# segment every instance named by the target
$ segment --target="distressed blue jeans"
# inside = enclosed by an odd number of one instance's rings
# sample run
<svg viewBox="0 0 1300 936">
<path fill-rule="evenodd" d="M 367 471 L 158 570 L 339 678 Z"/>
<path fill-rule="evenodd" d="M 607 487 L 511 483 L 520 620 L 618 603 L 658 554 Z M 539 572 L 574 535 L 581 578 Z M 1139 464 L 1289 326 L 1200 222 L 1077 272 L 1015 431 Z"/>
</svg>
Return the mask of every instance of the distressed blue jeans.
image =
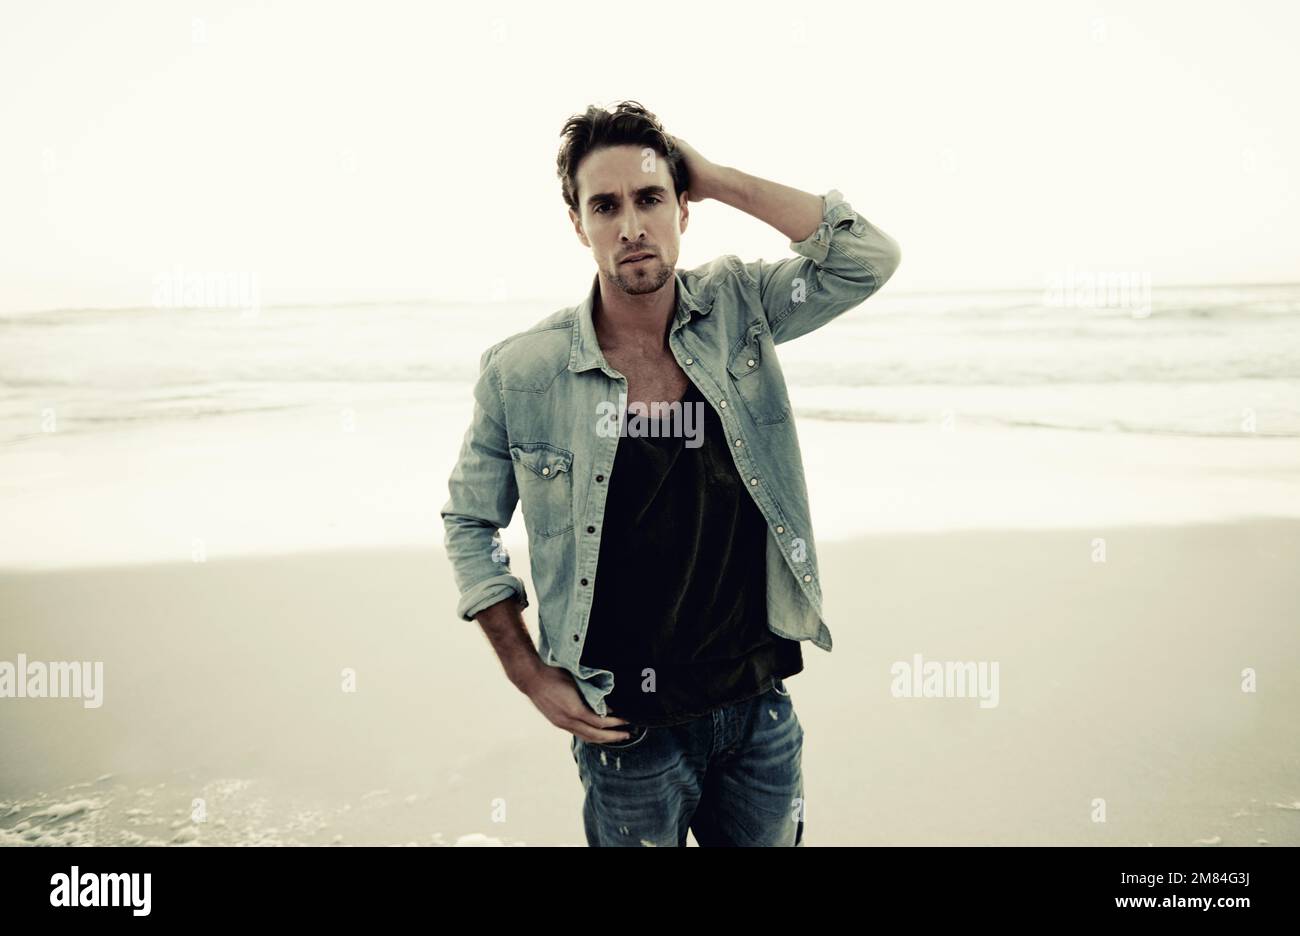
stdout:
<svg viewBox="0 0 1300 936">
<path fill-rule="evenodd" d="M 803 841 L 804 801 L 801 766 L 803 734 L 788 689 L 779 678 L 772 689 L 748 699 L 724 705 L 690 721 L 667 727 L 623 726 L 632 737 L 610 744 L 589 742 L 573 736 L 571 747 L 585 793 L 583 820 L 589 847 L 686 846 L 688 828 L 701 847 L 801 846 Z"/>
</svg>

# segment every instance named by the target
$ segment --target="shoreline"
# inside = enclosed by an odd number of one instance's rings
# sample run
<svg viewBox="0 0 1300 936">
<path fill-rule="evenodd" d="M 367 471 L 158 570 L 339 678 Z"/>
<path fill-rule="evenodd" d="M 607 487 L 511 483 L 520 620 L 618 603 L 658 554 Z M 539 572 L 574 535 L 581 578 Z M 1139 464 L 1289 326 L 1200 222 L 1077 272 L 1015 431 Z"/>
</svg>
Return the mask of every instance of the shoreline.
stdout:
<svg viewBox="0 0 1300 936">
<path fill-rule="evenodd" d="M 323 404 L 306 411 L 254 413 L 180 426 L 135 426 L 105 436 L 52 434 L 43 444 L 0 454 L 0 510 L 10 535 L 0 538 L 0 569 L 31 570 L 190 559 L 197 552 L 209 557 L 276 556 L 323 549 L 440 547 L 444 529 L 439 515 L 465 427 L 469 402 L 450 397 L 437 402 L 357 404 L 341 425 L 340 409 Z M 856 424 L 801 418 L 797 424 L 818 546 L 881 533 L 975 529 L 1050 529 L 1090 525 L 1174 525 L 1266 516 L 1300 517 L 1300 439 L 1159 437 L 1038 428 L 942 428 L 937 424 Z M 515 551 L 528 545 L 519 508 L 502 538 Z"/>
</svg>

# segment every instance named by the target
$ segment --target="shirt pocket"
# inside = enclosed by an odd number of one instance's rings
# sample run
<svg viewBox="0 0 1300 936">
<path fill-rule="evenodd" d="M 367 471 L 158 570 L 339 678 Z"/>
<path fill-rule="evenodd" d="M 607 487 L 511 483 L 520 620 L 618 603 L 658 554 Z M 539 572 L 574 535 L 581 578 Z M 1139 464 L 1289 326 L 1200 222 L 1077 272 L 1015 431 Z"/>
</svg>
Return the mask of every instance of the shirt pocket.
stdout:
<svg viewBox="0 0 1300 936">
<path fill-rule="evenodd" d="M 783 422 L 789 417 L 789 409 L 783 378 L 777 361 L 771 336 L 761 321 L 748 326 L 744 337 L 732 350 L 729 356 L 727 367 L 733 385 L 756 424 L 767 425 Z"/>
<path fill-rule="evenodd" d="M 525 442 L 510 444 L 511 457 L 516 466 L 515 470 L 520 502 L 528 531 L 542 537 L 553 537 L 569 531 L 574 527 L 572 503 L 572 476 L 573 452 L 545 442 Z"/>
</svg>

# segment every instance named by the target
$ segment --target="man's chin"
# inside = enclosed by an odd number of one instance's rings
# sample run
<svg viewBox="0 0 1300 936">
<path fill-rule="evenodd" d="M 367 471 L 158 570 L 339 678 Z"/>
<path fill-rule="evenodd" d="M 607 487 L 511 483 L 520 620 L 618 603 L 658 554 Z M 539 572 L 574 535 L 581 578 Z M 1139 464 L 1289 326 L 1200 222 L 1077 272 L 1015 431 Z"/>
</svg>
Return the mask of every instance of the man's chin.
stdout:
<svg viewBox="0 0 1300 936">
<path fill-rule="evenodd" d="M 672 279 L 672 269 L 665 265 L 656 257 L 652 262 L 632 265 L 630 270 L 623 265 L 616 266 L 614 281 L 623 292 L 633 295 L 638 295 L 656 292 Z M 637 272 L 638 267 L 655 267 Z"/>
</svg>

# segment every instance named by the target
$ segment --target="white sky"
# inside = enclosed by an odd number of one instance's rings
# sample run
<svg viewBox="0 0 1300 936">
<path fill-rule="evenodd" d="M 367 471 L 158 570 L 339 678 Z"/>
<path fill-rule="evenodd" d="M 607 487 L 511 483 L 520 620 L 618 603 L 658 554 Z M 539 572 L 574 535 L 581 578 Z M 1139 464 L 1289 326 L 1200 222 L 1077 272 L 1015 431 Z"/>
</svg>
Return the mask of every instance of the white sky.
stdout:
<svg viewBox="0 0 1300 936">
<path fill-rule="evenodd" d="M 890 291 L 1043 286 L 1047 277 L 1064 269 L 1150 272 L 1154 285 L 1300 280 L 1300 121 L 1296 120 L 1298 5 L 1293 3 L 1186 4 L 1173 2 L 785 3 L 524 4 L 87 2 L 6 3 L 0 25 L 0 310 L 150 304 L 155 275 L 175 271 L 253 273 L 264 303 L 409 298 L 581 298 L 595 267 L 569 226 L 554 169 L 560 126 L 587 104 L 637 98 L 710 159 L 814 192 L 838 188 L 856 209 L 901 242 L 904 260 Z M 723 204 L 695 204 L 680 265 L 693 266 L 721 253 L 773 258 L 789 254 L 781 234 Z"/>
</svg>

